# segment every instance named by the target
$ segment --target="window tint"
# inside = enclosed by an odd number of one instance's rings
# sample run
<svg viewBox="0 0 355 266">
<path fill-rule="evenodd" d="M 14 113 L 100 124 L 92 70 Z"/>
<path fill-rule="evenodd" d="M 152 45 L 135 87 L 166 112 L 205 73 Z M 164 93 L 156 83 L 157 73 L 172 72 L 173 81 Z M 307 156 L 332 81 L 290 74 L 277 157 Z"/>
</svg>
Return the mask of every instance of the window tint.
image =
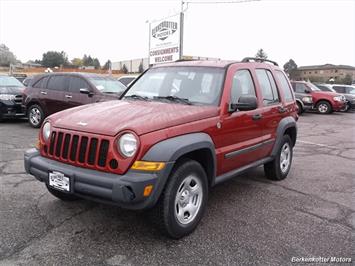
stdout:
<svg viewBox="0 0 355 266">
<path fill-rule="evenodd" d="M 61 76 L 53 76 L 49 79 L 48 83 L 47 88 L 51 90 L 55 90 L 66 91 L 68 88 L 68 81 L 69 77 Z"/>
<path fill-rule="evenodd" d="M 75 93 L 80 93 L 80 89 L 82 88 L 86 88 L 89 89 L 89 86 L 85 80 L 79 77 L 70 77 L 69 87 L 69 91 Z"/>
<path fill-rule="evenodd" d="M 264 105 L 268 105 L 278 103 L 279 99 L 275 82 L 271 74 L 272 73 L 268 73 L 269 71 L 262 69 L 256 69 L 256 72 L 257 78 L 259 82 L 262 94 L 263 100 Z"/>
<path fill-rule="evenodd" d="M 35 88 L 44 88 L 42 89 L 46 88 L 47 81 L 49 77 L 46 77 L 42 78 L 36 82 L 33 86 Z"/>
<path fill-rule="evenodd" d="M 231 100 L 234 102 L 238 102 L 240 97 L 243 96 L 251 95 L 252 96 L 256 96 L 254 86 L 250 72 L 247 70 L 240 70 L 235 73 L 233 79 L 231 93 Z"/>
<path fill-rule="evenodd" d="M 295 92 L 301 93 L 305 93 L 306 87 L 304 84 L 300 83 L 294 83 L 295 85 Z"/>
<path fill-rule="evenodd" d="M 280 84 L 281 88 L 280 88 L 283 92 L 285 99 L 285 101 L 294 101 L 294 98 L 290 88 L 289 83 L 284 74 L 280 71 L 276 71 L 275 70 L 276 76 Z"/>
<path fill-rule="evenodd" d="M 341 86 L 333 86 L 334 89 L 339 93 L 345 93 L 345 87 Z"/>
</svg>

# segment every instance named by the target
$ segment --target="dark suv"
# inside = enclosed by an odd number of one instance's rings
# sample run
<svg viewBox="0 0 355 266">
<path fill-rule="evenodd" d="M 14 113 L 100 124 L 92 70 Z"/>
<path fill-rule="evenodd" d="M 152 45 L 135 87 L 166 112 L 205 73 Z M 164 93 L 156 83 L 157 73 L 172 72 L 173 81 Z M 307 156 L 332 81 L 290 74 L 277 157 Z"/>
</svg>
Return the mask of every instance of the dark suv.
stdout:
<svg viewBox="0 0 355 266">
<path fill-rule="evenodd" d="M 20 117 L 24 116 L 21 106 L 22 100 L 22 95 L 24 88 L 23 84 L 14 77 L 5 75 L 0 75 L 0 121 L 6 118 L 13 118 Z"/>
<path fill-rule="evenodd" d="M 45 184 L 50 193 L 62 200 L 73 200 L 80 197 L 132 209 L 151 209 L 153 216 L 163 232 L 174 238 L 179 238 L 192 232 L 204 214 L 210 188 L 247 170 L 262 165 L 268 178 L 272 180 L 284 180 L 290 171 L 297 132 L 296 122 L 298 118 L 295 100 L 288 78 L 277 65 L 254 61 L 250 57 L 241 62 L 227 61 L 190 61 L 159 65 L 151 68 L 136 80 L 123 95 L 122 100 L 84 106 L 54 114 L 45 120 L 39 135 L 39 149 L 28 150 L 25 154 L 25 170 Z"/>
<path fill-rule="evenodd" d="M 30 125 L 36 128 L 40 127 L 45 117 L 62 110 L 85 104 L 118 99 L 125 89 L 125 86 L 115 79 L 110 77 L 100 76 L 95 74 L 77 73 L 51 73 L 34 77 L 29 86 L 24 90 L 23 105 L 26 114 L 27 114 Z"/>
</svg>

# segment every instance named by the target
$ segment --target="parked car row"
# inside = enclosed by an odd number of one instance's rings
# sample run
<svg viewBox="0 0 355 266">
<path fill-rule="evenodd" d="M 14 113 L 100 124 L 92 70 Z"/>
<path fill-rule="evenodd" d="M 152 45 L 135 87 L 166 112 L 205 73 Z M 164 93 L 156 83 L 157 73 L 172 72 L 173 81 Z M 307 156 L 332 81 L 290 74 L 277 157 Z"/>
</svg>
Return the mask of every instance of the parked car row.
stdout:
<svg viewBox="0 0 355 266">
<path fill-rule="evenodd" d="M 308 110 L 314 110 L 321 114 L 328 114 L 334 112 L 343 111 L 347 111 L 354 106 L 355 87 L 343 85 L 314 84 L 310 82 L 300 81 L 291 81 L 292 86 L 295 93 L 300 114 Z M 337 92 L 334 88 L 340 88 L 341 86 L 345 87 L 349 87 L 349 92 L 348 96 L 346 96 L 338 90 Z"/>
</svg>

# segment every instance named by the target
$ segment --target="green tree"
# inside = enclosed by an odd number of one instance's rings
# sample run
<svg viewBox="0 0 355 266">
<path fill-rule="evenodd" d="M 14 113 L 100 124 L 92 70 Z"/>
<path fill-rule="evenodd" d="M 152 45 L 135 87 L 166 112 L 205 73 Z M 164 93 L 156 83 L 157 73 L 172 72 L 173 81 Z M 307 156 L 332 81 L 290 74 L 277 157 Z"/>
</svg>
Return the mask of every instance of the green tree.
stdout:
<svg viewBox="0 0 355 266">
<path fill-rule="evenodd" d="M 290 59 L 289 61 L 285 63 L 283 67 L 285 72 L 288 74 L 291 79 L 293 79 L 295 77 L 297 70 L 297 65 L 293 59 Z"/>
<path fill-rule="evenodd" d="M 66 54 L 64 51 L 60 52 L 54 51 L 49 51 L 45 53 L 44 52 L 42 59 L 42 65 L 46 67 L 58 67 L 62 65 L 68 65 L 68 59 Z"/>
<path fill-rule="evenodd" d="M 94 58 L 93 61 L 93 65 L 95 68 L 96 69 L 100 69 L 101 66 L 99 61 L 98 58 Z"/>
<path fill-rule="evenodd" d="M 0 44 L 0 66 L 10 66 L 8 65 L 13 64 L 17 63 L 16 57 L 9 49 L 5 44 Z"/>
<path fill-rule="evenodd" d="M 86 66 L 94 66 L 94 62 L 93 58 L 89 55 L 87 56 L 85 53 L 83 58 L 82 62 L 83 60 L 83 65 Z"/>
<path fill-rule="evenodd" d="M 139 66 L 138 71 L 140 73 L 144 72 L 144 69 L 142 61 Z"/>
<path fill-rule="evenodd" d="M 263 49 L 259 49 L 256 54 L 255 57 L 258 58 L 263 59 L 267 59 L 268 57 L 264 50 Z"/>
<path fill-rule="evenodd" d="M 73 58 L 71 61 L 71 62 L 74 66 L 79 67 L 83 65 L 83 60 L 79 58 Z"/>
<path fill-rule="evenodd" d="M 127 74 L 128 72 L 128 70 L 125 64 L 123 64 L 122 69 L 121 69 L 123 73 Z"/>
<path fill-rule="evenodd" d="M 104 70 L 108 70 L 110 68 L 111 62 L 109 59 L 104 65 L 103 68 Z"/>
</svg>

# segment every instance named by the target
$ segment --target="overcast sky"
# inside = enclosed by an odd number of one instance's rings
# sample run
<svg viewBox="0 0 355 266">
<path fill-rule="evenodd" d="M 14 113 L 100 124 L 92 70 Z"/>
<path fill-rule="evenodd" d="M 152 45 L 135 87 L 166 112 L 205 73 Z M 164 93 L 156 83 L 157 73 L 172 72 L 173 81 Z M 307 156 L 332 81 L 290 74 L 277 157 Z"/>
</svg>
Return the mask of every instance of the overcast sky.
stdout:
<svg viewBox="0 0 355 266">
<path fill-rule="evenodd" d="M 299 66 L 329 63 L 355 65 L 355 0 L 304 1 L 282 0 L 284 1 L 260 0 L 262 1 L 234 4 L 189 4 L 185 14 L 184 43 L 184 54 L 189 55 L 213 57 L 239 60 L 247 56 L 254 56 L 258 48 L 263 48 L 271 59 L 278 61 L 282 65 L 292 57 Z M 84 53 L 99 58 L 102 65 L 108 58 L 112 61 L 146 57 L 148 53 L 148 25 L 145 21 L 162 18 L 180 11 L 180 1 L 130 1 L 60 0 L 34 1 L 0 0 L 0 42 L 7 45 L 21 61 L 41 59 L 43 53 L 49 50 L 66 51 L 70 60 L 74 57 L 82 57 Z"/>
</svg>

